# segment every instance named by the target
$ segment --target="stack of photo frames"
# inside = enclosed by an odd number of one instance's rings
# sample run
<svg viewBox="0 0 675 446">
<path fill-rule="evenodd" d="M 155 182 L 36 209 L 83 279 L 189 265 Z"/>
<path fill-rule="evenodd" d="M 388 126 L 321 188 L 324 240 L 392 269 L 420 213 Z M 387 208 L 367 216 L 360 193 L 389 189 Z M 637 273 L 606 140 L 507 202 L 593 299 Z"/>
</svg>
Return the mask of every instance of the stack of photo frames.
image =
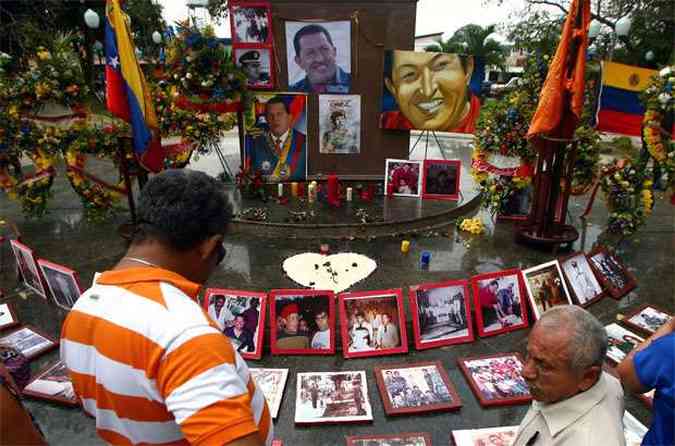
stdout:
<svg viewBox="0 0 675 446">
<path fill-rule="evenodd" d="M 274 42 L 272 28 L 272 17 L 270 3 L 265 1 L 233 1 L 229 3 L 230 13 L 230 20 L 232 40 L 232 55 L 235 65 L 243 71 L 247 79 L 247 85 L 249 89 L 273 89 L 275 85 L 275 69 Z"/>
</svg>

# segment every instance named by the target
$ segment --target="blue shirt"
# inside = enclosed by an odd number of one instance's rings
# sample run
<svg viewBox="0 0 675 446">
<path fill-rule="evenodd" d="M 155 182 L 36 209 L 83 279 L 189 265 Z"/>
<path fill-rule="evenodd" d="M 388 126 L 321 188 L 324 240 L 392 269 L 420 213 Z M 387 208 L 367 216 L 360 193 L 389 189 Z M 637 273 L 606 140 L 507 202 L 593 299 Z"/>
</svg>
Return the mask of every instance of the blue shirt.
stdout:
<svg viewBox="0 0 675 446">
<path fill-rule="evenodd" d="M 639 380 L 646 389 L 656 389 L 654 397 L 652 424 L 641 445 L 654 446 L 675 445 L 675 332 L 654 341 L 645 349 L 636 353 L 634 357 L 635 369 Z"/>
</svg>

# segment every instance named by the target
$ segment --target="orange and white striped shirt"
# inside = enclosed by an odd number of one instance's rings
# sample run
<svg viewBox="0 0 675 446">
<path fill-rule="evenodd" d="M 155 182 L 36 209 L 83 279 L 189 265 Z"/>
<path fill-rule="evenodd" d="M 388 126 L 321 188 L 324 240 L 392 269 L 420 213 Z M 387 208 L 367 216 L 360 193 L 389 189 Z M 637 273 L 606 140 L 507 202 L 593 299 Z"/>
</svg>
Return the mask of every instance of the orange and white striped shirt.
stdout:
<svg viewBox="0 0 675 446">
<path fill-rule="evenodd" d="M 245 363 L 216 325 L 195 301 L 200 287 L 177 274 L 160 268 L 144 267 L 104 272 L 95 284 L 80 297 L 65 320 L 61 337 L 61 357 L 69 369 L 75 391 L 87 413 L 96 418 L 97 432 L 106 442 L 117 445 L 222 445 L 256 432 L 267 445 L 271 444 L 273 432 L 270 414 L 262 391 L 257 389 Z"/>
</svg>

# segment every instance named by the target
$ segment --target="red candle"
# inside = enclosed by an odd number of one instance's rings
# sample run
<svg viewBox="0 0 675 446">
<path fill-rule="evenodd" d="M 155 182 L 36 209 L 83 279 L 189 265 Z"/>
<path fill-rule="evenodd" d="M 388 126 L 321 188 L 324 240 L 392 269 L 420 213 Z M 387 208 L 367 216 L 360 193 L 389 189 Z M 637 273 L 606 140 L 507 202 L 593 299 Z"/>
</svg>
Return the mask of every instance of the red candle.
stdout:
<svg viewBox="0 0 675 446">
<path fill-rule="evenodd" d="M 339 195 L 338 197 L 339 192 L 338 179 L 336 175 L 328 175 L 327 181 L 328 185 L 328 202 L 331 204 L 337 204 L 339 201 Z"/>
<path fill-rule="evenodd" d="M 300 198 L 304 197 L 305 193 L 305 184 L 303 183 L 299 183 L 298 185 L 297 192 L 297 196 Z"/>
<path fill-rule="evenodd" d="M 392 183 L 388 183 L 387 186 L 387 194 L 388 196 L 392 196 L 394 191 L 394 184 Z"/>
</svg>

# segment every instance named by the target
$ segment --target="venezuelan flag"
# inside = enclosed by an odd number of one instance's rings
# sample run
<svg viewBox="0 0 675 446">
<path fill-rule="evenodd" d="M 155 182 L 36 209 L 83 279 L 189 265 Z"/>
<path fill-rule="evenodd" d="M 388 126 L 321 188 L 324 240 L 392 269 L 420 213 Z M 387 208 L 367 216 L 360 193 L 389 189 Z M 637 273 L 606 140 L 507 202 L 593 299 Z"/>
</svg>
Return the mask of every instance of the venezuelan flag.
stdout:
<svg viewBox="0 0 675 446">
<path fill-rule="evenodd" d="M 597 130 L 636 136 L 641 136 L 641 124 L 645 110 L 639 98 L 639 94 L 648 87 L 651 76 L 658 75 L 657 71 L 618 63 L 605 61 L 602 65 L 602 87 L 600 95 L 599 108 L 597 119 Z"/>
<path fill-rule="evenodd" d="M 154 108 L 145 79 L 135 55 L 135 48 L 131 40 L 127 16 L 121 9 L 120 0 L 107 0 L 106 5 L 105 34 L 106 66 L 105 65 L 107 108 L 116 116 L 130 123 L 132 129 L 134 150 L 142 166 L 153 172 L 158 172 L 163 168 L 164 156 L 160 141 L 158 129 L 158 123 Z"/>
</svg>

